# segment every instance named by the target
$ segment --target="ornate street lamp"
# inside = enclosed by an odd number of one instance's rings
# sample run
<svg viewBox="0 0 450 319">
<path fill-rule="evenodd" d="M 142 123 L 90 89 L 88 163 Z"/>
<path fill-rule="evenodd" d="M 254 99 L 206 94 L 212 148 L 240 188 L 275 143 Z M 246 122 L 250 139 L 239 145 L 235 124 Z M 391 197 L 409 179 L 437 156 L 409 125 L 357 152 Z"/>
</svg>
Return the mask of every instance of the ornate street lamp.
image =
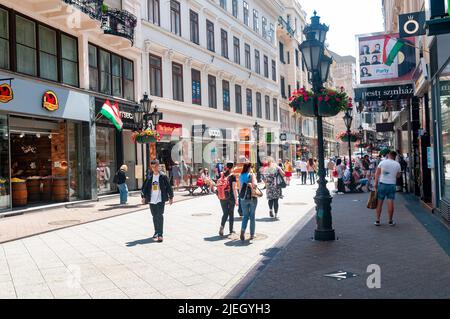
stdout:
<svg viewBox="0 0 450 319">
<path fill-rule="evenodd" d="M 253 126 L 254 129 L 256 134 L 256 144 L 257 148 L 256 151 L 256 155 L 257 159 L 256 166 L 257 181 L 260 182 L 261 182 L 260 166 L 259 149 L 259 139 L 261 126 L 259 125 L 257 121 L 255 121 L 255 123 Z"/>
<path fill-rule="evenodd" d="M 358 129 L 359 131 L 360 141 L 359 146 L 360 144 L 360 155 L 362 159 L 363 156 L 363 149 L 362 145 L 364 142 L 364 130 L 361 124 Z"/>
<path fill-rule="evenodd" d="M 351 154 L 351 140 L 350 136 L 351 132 L 351 127 L 353 119 L 350 112 L 353 110 L 350 108 L 348 108 L 343 118 L 344 119 L 344 123 L 347 129 L 348 140 L 349 158 L 349 167 L 351 175 L 350 180 L 351 182 L 350 182 L 352 185 L 352 180 L 353 178 L 352 174 L 353 172 Z"/>
<path fill-rule="evenodd" d="M 311 19 L 311 24 L 306 27 L 304 31 L 306 36 L 306 40 L 300 44 L 300 49 L 308 71 L 310 74 L 309 80 L 312 85 L 315 95 L 321 91 L 323 84 L 327 79 L 332 59 L 324 55 L 326 34 L 329 28 L 325 25 L 320 23 L 320 18 L 314 11 L 314 15 Z M 329 191 L 326 186 L 327 182 L 325 178 L 324 155 L 324 141 L 322 117 L 318 114 L 318 101 L 316 95 L 313 101 L 314 105 L 315 115 L 317 119 L 318 155 L 319 171 L 318 173 L 319 177 L 318 181 L 319 187 L 314 198 L 316 205 L 316 229 L 314 235 L 314 240 L 325 241 L 335 240 L 335 232 L 332 226 L 331 206 L 332 198 Z"/>
</svg>

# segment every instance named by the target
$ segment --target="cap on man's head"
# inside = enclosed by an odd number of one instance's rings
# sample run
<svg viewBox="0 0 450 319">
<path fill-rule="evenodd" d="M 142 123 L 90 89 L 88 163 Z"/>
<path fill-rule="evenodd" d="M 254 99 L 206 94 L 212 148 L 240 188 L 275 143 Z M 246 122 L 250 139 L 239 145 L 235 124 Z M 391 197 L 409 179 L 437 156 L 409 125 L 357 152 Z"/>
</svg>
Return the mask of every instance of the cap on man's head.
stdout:
<svg viewBox="0 0 450 319">
<path fill-rule="evenodd" d="M 151 161 L 151 165 L 157 165 L 158 164 L 159 165 L 160 164 L 159 160 L 155 159 Z"/>
<path fill-rule="evenodd" d="M 228 169 L 232 169 L 234 167 L 234 163 L 230 161 L 229 160 L 226 164 L 226 166 Z"/>
</svg>

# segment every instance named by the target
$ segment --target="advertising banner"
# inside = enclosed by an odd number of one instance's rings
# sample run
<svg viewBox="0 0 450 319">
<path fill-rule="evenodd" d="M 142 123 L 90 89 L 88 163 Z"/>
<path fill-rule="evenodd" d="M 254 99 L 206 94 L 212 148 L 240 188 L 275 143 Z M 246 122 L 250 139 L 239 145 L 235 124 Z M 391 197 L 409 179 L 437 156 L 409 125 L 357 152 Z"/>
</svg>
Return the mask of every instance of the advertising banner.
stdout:
<svg viewBox="0 0 450 319">
<path fill-rule="evenodd" d="M 415 37 L 409 37 L 400 39 L 399 34 L 389 34 L 380 33 L 371 35 L 357 35 L 358 51 L 358 84 L 370 84 L 391 82 L 407 81 L 412 79 L 412 74 L 416 67 L 416 62 Z"/>
</svg>

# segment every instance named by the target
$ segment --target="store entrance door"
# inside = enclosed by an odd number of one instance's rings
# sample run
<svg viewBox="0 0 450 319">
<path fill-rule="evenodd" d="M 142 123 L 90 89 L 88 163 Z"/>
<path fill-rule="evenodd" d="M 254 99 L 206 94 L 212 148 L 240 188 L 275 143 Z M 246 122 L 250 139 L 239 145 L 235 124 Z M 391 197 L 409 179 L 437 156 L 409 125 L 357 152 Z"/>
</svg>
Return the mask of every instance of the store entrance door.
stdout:
<svg viewBox="0 0 450 319">
<path fill-rule="evenodd" d="M 12 196 L 12 204 L 13 208 L 31 205 L 40 205 L 48 203 L 68 201 L 69 197 L 68 173 L 69 167 L 66 144 L 66 123 L 63 121 L 51 121 L 14 117 L 10 117 L 10 140 Z"/>
</svg>

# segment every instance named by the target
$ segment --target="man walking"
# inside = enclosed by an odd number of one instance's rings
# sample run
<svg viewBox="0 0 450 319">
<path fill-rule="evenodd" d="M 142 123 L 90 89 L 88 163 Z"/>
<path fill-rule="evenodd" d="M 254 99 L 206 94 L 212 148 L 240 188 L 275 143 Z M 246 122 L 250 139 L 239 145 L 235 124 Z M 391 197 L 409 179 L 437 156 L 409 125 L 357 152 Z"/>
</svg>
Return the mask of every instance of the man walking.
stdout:
<svg viewBox="0 0 450 319">
<path fill-rule="evenodd" d="M 141 194 L 142 199 L 142 203 L 149 203 L 151 214 L 152 213 L 155 232 L 152 238 L 159 242 L 163 242 L 163 224 L 164 220 L 163 216 L 164 212 L 165 204 L 168 200 L 170 205 L 172 205 L 174 196 L 172 187 L 167 176 L 160 172 L 159 167 L 159 160 L 151 160 L 151 173 L 145 182 L 144 182 Z"/>
<path fill-rule="evenodd" d="M 375 174 L 375 188 L 377 192 L 378 203 L 376 210 L 376 220 L 375 225 L 380 227 L 380 219 L 384 200 L 387 198 L 388 211 L 389 219 L 389 225 L 394 226 L 395 224 L 393 220 L 394 208 L 394 204 L 396 189 L 396 182 L 397 178 L 401 173 L 401 167 L 399 163 L 395 161 L 397 154 L 394 150 L 388 154 L 387 158 L 379 164 Z"/>
<path fill-rule="evenodd" d="M 297 158 L 296 162 L 295 160 L 295 165 L 297 176 L 297 178 L 300 178 L 301 174 L 301 159 L 299 158 Z"/>
</svg>

